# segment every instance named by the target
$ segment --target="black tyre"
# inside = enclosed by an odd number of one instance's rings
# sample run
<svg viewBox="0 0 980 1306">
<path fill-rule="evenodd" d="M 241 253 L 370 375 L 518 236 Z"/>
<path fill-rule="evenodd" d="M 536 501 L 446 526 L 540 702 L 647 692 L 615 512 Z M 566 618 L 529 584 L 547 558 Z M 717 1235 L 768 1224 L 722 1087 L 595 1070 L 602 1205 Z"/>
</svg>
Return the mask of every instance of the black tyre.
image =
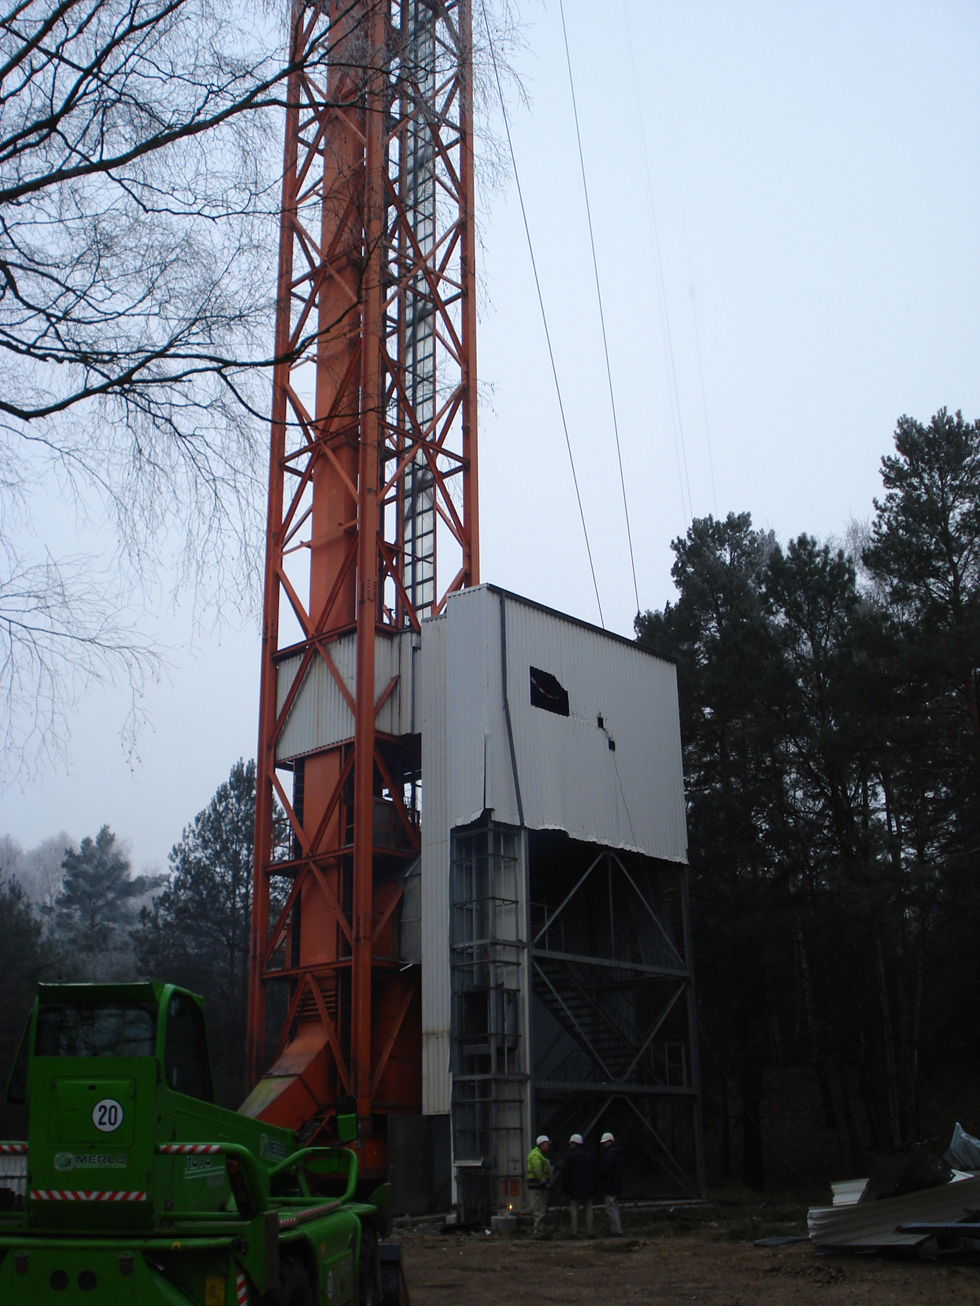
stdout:
<svg viewBox="0 0 980 1306">
<path fill-rule="evenodd" d="M 397 1242 L 383 1242 L 378 1244 L 381 1297 L 381 1306 L 401 1306 L 401 1248 Z"/>
<path fill-rule="evenodd" d="M 358 1306 L 381 1306 L 381 1298 L 377 1236 L 374 1230 L 363 1224 L 361 1234 L 361 1244 L 358 1271 Z"/>
</svg>

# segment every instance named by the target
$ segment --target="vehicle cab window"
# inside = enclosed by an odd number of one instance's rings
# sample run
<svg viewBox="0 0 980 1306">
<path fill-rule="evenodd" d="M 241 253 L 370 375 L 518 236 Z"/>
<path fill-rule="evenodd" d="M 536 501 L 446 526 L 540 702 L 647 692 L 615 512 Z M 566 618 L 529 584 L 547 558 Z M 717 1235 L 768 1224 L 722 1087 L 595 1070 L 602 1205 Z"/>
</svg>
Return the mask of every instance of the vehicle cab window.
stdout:
<svg viewBox="0 0 980 1306">
<path fill-rule="evenodd" d="M 207 1046 L 206 1032 L 203 1014 L 197 1004 L 186 995 L 174 993 L 168 1005 L 164 1053 L 166 1084 L 177 1092 L 209 1102 L 214 1100 Z"/>
<path fill-rule="evenodd" d="M 146 1003 L 120 1003 L 46 1004 L 39 1009 L 34 1052 L 38 1056 L 65 1057 L 143 1057 L 155 1055 L 156 1007 Z"/>
</svg>

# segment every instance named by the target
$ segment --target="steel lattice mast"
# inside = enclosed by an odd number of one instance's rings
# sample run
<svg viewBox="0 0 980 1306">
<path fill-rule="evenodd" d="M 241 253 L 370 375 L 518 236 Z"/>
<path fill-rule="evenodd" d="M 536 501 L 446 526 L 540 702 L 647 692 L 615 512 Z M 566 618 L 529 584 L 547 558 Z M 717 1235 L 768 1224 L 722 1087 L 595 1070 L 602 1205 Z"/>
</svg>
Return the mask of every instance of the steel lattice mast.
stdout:
<svg viewBox="0 0 980 1306">
<path fill-rule="evenodd" d="M 258 757 L 248 1054 L 252 1113 L 296 1127 L 320 1120 L 338 1096 L 353 1096 L 362 1122 L 390 1111 L 421 1110 L 420 1015 L 417 967 L 407 972 L 396 957 L 393 931 L 401 892 L 398 870 L 418 854 L 420 811 L 418 743 L 384 734 L 375 723 L 396 682 L 379 683 L 386 643 L 441 609 L 449 593 L 478 580 L 473 170 L 470 0 L 322 0 L 293 10 L 294 73 L 289 88 L 280 240 Z M 345 722 L 292 753 L 284 742 L 294 713 L 316 676 L 327 677 L 342 695 Z M 362 1163 L 380 1168 L 384 1151 L 366 1144 Z M 273 1026 L 268 999 L 276 985 L 284 994 Z M 276 803 L 286 814 L 286 838 L 276 834 Z M 379 837 L 378 808 L 396 828 Z M 307 56 L 326 45 L 327 61 Z"/>
</svg>

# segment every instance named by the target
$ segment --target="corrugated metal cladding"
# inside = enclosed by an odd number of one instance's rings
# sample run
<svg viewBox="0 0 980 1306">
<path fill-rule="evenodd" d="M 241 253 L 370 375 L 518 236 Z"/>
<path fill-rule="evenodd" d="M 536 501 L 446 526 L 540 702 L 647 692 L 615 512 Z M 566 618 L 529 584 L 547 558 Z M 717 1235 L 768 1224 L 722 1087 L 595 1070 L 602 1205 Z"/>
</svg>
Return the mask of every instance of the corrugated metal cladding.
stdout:
<svg viewBox="0 0 980 1306">
<path fill-rule="evenodd" d="M 441 623 L 445 623 L 446 755 L 447 824 L 450 828 L 474 820 L 488 807 L 499 821 L 540 829 L 563 829 L 572 837 L 678 862 L 686 861 L 686 823 L 675 667 L 628 642 L 495 589 L 482 585 L 450 597 Z M 568 717 L 530 705 L 530 667 L 551 673 L 569 695 Z M 504 707 L 504 669 L 513 735 L 513 758 Z M 426 794 L 436 778 L 422 757 Z M 423 650 L 434 623 L 423 624 Z M 426 702 L 437 688 L 426 683 Z"/>
<path fill-rule="evenodd" d="M 630 643 L 486 586 L 465 590 L 449 598 L 444 614 L 423 623 L 418 689 L 423 778 L 422 901 L 423 1110 L 427 1114 L 447 1113 L 451 1108 L 450 841 L 453 828 L 472 822 L 488 808 L 501 823 L 525 827 L 564 830 L 577 839 L 636 851 L 674 862 L 686 861 L 686 828 L 675 667 Z M 530 667 L 551 673 L 569 695 L 569 716 L 559 716 L 530 704 Z M 504 666 L 520 797 L 518 802 L 504 703 Z"/>
<path fill-rule="evenodd" d="M 26 1155 L 0 1156 L 0 1186 L 9 1189 L 15 1194 L 22 1198 L 26 1195 L 27 1161 Z"/>
<path fill-rule="evenodd" d="M 424 622 L 419 685 L 422 744 L 423 804 L 421 867 L 422 891 L 422 961 L 423 1113 L 430 1114 L 449 1113 L 451 1102 L 450 1050 L 450 865 L 450 825 L 447 806 L 448 788 L 447 756 L 448 746 L 446 676 L 446 617 L 440 617 Z"/>
<path fill-rule="evenodd" d="M 351 738 L 354 732 L 353 714 L 323 658 L 317 655 L 311 662 L 277 742 L 276 760 L 283 761 L 313 752 Z M 377 637 L 375 649 L 375 700 L 379 698 L 394 677 L 398 678 L 397 685 L 377 715 L 378 731 L 397 735 L 415 733 L 418 729 L 414 689 L 413 660 L 420 656 L 420 639 L 414 632 L 406 631 L 392 637 Z M 344 683 L 353 696 L 356 679 L 356 636 L 353 632 L 327 644 L 326 650 Z M 277 712 L 281 710 L 302 661 L 302 654 L 280 661 L 277 670 Z"/>
</svg>

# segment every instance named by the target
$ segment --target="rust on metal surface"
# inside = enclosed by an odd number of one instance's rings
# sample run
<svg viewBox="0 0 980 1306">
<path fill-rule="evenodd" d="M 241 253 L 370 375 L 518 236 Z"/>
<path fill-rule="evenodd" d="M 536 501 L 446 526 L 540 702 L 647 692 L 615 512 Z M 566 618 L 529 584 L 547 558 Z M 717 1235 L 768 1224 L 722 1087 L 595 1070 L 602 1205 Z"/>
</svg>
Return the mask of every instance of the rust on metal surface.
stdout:
<svg viewBox="0 0 980 1306">
<path fill-rule="evenodd" d="M 325 1134 L 335 1098 L 352 1094 L 362 1128 L 362 1162 L 384 1169 L 383 1115 L 421 1109 L 421 1017 L 418 968 L 403 965 L 397 949 L 402 877 L 419 850 L 420 758 L 417 736 L 392 737 L 377 729 L 378 712 L 399 686 L 375 687 L 376 641 L 394 638 L 442 609 L 449 592 L 478 582 L 473 171 L 470 0 L 433 5 L 423 0 L 320 0 L 294 7 L 280 232 L 260 704 L 248 1042 L 250 1097 L 245 1109 L 270 1121 Z M 347 735 L 297 759 L 276 752 L 308 670 L 321 658 L 351 714 Z M 331 655 L 331 642 L 356 631 L 356 683 L 345 682 Z M 280 696 L 277 665 L 300 654 L 298 673 Z"/>
</svg>

